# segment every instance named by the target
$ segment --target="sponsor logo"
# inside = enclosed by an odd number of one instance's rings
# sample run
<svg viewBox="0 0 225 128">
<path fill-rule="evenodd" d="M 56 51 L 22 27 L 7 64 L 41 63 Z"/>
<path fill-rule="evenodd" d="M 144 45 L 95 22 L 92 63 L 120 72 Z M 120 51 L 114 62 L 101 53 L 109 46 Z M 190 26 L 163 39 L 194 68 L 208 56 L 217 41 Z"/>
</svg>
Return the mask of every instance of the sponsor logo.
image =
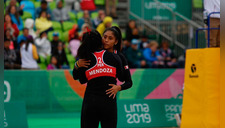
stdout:
<svg viewBox="0 0 225 128">
<path fill-rule="evenodd" d="M 198 78 L 199 76 L 200 75 L 196 74 L 197 70 L 197 68 L 195 64 L 192 64 L 191 66 L 191 70 L 192 74 L 189 74 L 189 78 Z"/>
</svg>

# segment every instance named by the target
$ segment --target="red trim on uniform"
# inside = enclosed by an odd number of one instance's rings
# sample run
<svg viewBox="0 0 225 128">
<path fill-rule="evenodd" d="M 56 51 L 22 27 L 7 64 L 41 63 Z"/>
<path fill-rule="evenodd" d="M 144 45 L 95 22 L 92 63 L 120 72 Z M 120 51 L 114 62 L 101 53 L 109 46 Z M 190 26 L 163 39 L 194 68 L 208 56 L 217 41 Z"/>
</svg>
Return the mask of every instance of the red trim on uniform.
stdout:
<svg viewBox="0 0 225 128">
<path fill-rule="evenodd" d="M 103 58 L 105 51 L 106 50 L 101 50 L 103 51 L 93 53 L 93 55 L 94 55 L 96 59 L 96 63 L 92 68 L 88 69 L 85 73 L 88 80 L 90 80 L 94 78 L 104 76 L 108 76 L 116 78 L 116 68 L 112 66 L 105 64 Z"/>
</svg>

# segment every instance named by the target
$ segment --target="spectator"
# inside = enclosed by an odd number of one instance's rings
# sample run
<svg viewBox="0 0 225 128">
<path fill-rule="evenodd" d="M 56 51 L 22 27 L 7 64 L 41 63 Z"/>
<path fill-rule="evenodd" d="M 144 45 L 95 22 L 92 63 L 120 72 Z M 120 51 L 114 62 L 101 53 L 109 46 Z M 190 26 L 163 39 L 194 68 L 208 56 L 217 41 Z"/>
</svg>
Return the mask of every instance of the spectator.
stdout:
<svg viewBox="0 0 225 128">
<path fill-rule="evenodd" d="M 165 67 L 164 65 L 164 61 L 163 63 L 162 58 L 158 50 L 157 51 L 158 45 L 159 44 L 155 41 L 151 41 L 149 45 L 149 48 L 146 48 L 143 52 L 143 54 L 146 60 L 150 63 L 152 68 L 161 68 Z"/>
<path fill-rule="evenodd" d="M 125 54 L 126 54 L 127 49 L 131 46 L 131 42 L 128 40 L 124 40 L 122 45 L 123 45 L 122 49 L 122 53 Z"/>
<path fill-rule="evenodd" d="M 80 5 L 79 0 L 64 0 L 65 6 L 68 11 L 80 11 Z"/>
<path fill-rule="evenodd" d="M 47 19 L 54 20 L 54 17 L 53 16 L 50 8 L 48 8 L 48 4 L 46 0 L 42 0 L 41 2 L 41 6 L 40 7 L 36 9 L 36 14 L 35 14 L 37 19 L 39 16 L 40 18 L 41 12 L 45 11 L 47 13 L 46 16 Z"/>
<path fill-rule="evenodd" d="M 80 31 L 82 26 L 84 23 L 90 24 L 89 25 L 92 29 L 93 24 L 92 26 L 92 21 L 89 15 L 89 14 L 88 10 L 84 10 L 83 14 L 83 18 L 80 18 L 78 21 L 78 27 Z"/>
<path fill-rule="evenodd" d="M 148 41 L 149 43 L 148 38 L 146 35 L 142 35 L 141 38 L 141 43 L 139 44 L 139 48 L 142 52 L 143 51 L 148 47 L 149 44 Z"/>
<path fill-rule="evenodd" d="M 161 45 L 162 45 L 160 51 L 160 53 L 163 58 L 165 65 L 166 68 L 176 68 L 178 67 L 177 62 L 177 60 L 174 54 L 170 48 L 169 47 L 169 43 L 165 41 L 163 41 Z"/>
<path fill-rule="evenodd" d="M 117 17 L 116 8 L 116 0 L 106 0 L 106 4 L 105 2 L 106 8 L 106 15 L 108 16 L 112 15 L 111 16 L 116 19 L 119 17 Z"/>
<path fill-rule="evenodd" d="M 20 69 L 20 65 L 18 64 L 16 64 L 17 57 L 16 54 L 15 50 L 11 49 L 10 48 L 10 40 L 6 39 L 4 39 L 4 69 Z"/>
<path fill-rule="evenodd" d="M 30 36 L 29 33 L 29 29 L 28 28 L 24 28 L 23 31 L 23 35 L 18 36 L 17 41 L 17 42 L 19 45 L 22 40 L 27 41 L 29 36 Z"/>
<path fill-rule="evenodd" d="M 139 39 L 139 37 L 138 32 L 139 34 L 135 21 L 134 20 L 130 20 L 128 23 L 127 27 L 126 28 L 126 39 L 130 40 L 135 39 Z"/>
<path fill-rule="evenodd" d="M 16 10 L 19 14 L 21 17 L 23 15 L 23 11 L 24 5 L 22 5 L 19 7 L 17 7 L 17 0 L 10 0 L 9 7 L 8 5 L 6 9 L 7 11 L 10 7 L 11 6 L 16 6 Z"/>
<path fill-rule="evenodd" d="M 86 31 L 87 33 L 88 28 L 89 30 L 90 28 L 89 24 L 85 24 L 87 23 L 83 24 L 82 29 L 80 32 L 79 36 L 79 40 L 82 40 L 83 35 Z"/>
<path fill-rule="evenodd" d="M 69 17 L 67 9 L 63 7 L 63 2 L 61 0 L 57 0 L 56 5 L 57 5 L 57 9 L 56 7 L 53 11 L 54 20 L 62 23 L 63 22 L 69 20 Z"/>
<path fill-rule="evenodd" d="M 16 24 L 13 23 L 9 14 L 6 14 L 4 18 L 4 34 L 6 30 L 9 29 L 10 30 L 10 34 L 13 38 L 17 38 L 19 34 L 19 30 Z"/>
<path fill-rule="evenodd" d="M 51 61 L 49 65 L 47 66 L 47 70 L 50 70 L 59 69 L 58 61 L 56 57 L 55 56 L 51 56 Z"/>
<path fill-rule="evenodd" d="M 79 39 L 79 37 L 78 32 L 75 31 L 74 35 L 70 41 L 69 44 L 69 48 L 71 52 L 74 57 L 75 58 L 76 58 L 78 49 L 81 43 Z"/>
<path fill-rule="evenodd" d="M 35 22 L 36 28 L 37 30 L 41 32 L 46 31 L 47 32 L 53 30 L 52 26 L 52 22 L 51 21 L 47 19 L 47 15 L 46 11 L 41 11 L 39 18 L 37 18 Z"/>
<path fill-rule="evenodd" d="M 46 57 L 51 55 L 51 45 L 48 39 L 47 40 L 47 36 L 46 32 L 42 32 L 41 34 L 40 32 L 40 37 L 35 39 L 35 45 L 37 46 L 37 50 L 39 55 L 45 58 L 48 58 Z"/>
<path fill-rule="evenodd" d="M 19 14 L 16 10 L 16 6 L 10 6 L 7 12 L 10 16 L 12 21 L 12 22 L 16 24 L 19 30 L 23 30 L 23 22 Z"/>
<path fill-rule="evenodd" d="M 38 34 L 39 36 L 39 30 L 38 30 L 35 32 L 33 28 L 34 28 L 34 20 L 29 18 L 30 19 L 26 19 L 25 23 L 25 27 L 28 29 L 29 35 L 31 35 L 33 38 L 34 40 L 37 36 Z"/>
<path fill-rule="evenodd" d="M 133 39 L 131 42 L 131 47 L 128 48 L 126 52 L 126 55 L 128 62 L 130 68 L 147 68 L 149 67 L 143 56 L 141 51 L 138 48 L 139 41 L 137 39 Z"/>
<path fill-rule="evenodd" d="M 61 68 L 65 69 L 66 67 L 68 70 L 69 66 L 69 63 L 67 59 L 66 54 L 64 50 L 64 46 L 62 42 L 59 42 L 58 45 L 57 50 L 54 51 L 53 56 L 57 56 L 56 57 L 58 61 L 58 63 L 60 67 Z"/>
<path fill-rule="evenodd" d="M 220 12 L 220 0 L 204 0 L 204 9 L 207 15 L 207 17 L 210 13 L 215 12 Z M 210 30 L 210 47 L 220 47 L 220 30 Z M 214 14 L 210 16 L 210 28 L 220 28 L 220 14 Z M 208 25 L 207 21 L 206 24 Z M 208 31 L 207 34 L 205 35 L 208 35 Z"/>
<path fill-rule="evenodd" d="M 60 42 L 59 37 L 59 33 L 58 32 L 54 32 L 53 35 L 53 40 L 51 42 L 51 53 L 53 54 L 54 51 L 57 50 L 58 43 Z"/>
<path fill-rule="evenodd" d="M 94 28 L 97 28 L 98 25 L 103 22 L 104 18 L 105 18 L 105 14 L 104 10 L 99 10 L 98 12 L 98 16 L 93 20 L 93 24 Z"/>
<path fill-rule="evenodd" d="M 37 61 L 39 57 L 38 56 L 36 47 L 33 43 L 32 45 L 32 41 L 28 40 L 29 41 L 23 41 L 22 39 L 21 43 L 21 47 L 20 49 L 22 64 L 22 69 L 31 69 L 29 70 L 37 69 L 39 68 L 36 59 Z"/>
<path fill-rule="evenodd" d="M 17 42 L 16 38 L 13 37 L 10 32 L 11 31 L 8 27 L 8 30 L 7 28 L 4 34 L 4 39 L 10 40 L 9 50 L 10 48 L 11 50 L 14 49 L 16 50 L 17 48 Z"/>
<path fill-rule="evenodd" d="M 96 30 L 102 35 L 103 35 L 103 33 L 106 28 L 110 28 L 112 25 L 113 19 L 111 17 L 107 16 L 106 16 L 103 21 L 103 23 L 99 24 L 99 25 Z"/>
<path fill-rule="evenodd" d="M 70 34 L 68 34 L 69 36 L 69 42 L 74 36 L 74 32 L 75 34 L 78 30 L 77 31 L 78 27 L 77 24 L 75 24 L 72 29 L 70 29 L 68 33 Z"/>
</svg>

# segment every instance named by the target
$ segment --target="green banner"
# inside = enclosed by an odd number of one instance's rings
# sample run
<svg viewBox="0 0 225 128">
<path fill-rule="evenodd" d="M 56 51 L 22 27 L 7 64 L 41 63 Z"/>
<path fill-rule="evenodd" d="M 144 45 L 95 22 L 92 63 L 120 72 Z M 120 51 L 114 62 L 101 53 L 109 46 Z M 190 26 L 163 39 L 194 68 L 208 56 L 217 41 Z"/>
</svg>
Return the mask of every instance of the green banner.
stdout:
<svg viewBox="0 0 225 128">
<path fill-rule="evenodd" d="M 27 113 L 35 113 L 58 112 L 80 112 L 83 98 L 86 87 L 86 85 L 82 85 L 77 81 L 73 79 L 71 70 L 63 70 L 45 71 L 47 70 L 39 71 L 15 71 L 6 70 L 4 73 L 4 102 L 18 101 L 23 101 L 26 103 Z M 182 91 L 184 75 L 184 69 L 166 69 L 162 70 L 158 69 L 130 69 L 131 73 L 133 82 L 132 88 L 122 91 L 117 94 L 117 100 L 123 100 L 127 99 L 131 100 L 140 99 L 182 99 Z M 121 82 L 117 82 L 118 85 L 122 84 Z"/>
<path fill-rule="evenodd" d="M 17 102 L 12 102 L 4 103 L 4 128 L 28 128 L 27 118 L 26 113 L 25 103 L 20 101 L 15 101 Z"/>
<path fill-rule="evenodd" d="M 121 128 L 128 128 L 126 127 L 133 128 L 154 127 L 172 127 L 177 126 L 174 114 L 179 113 L 181 113 L 182 105 L 182 100 L 180 99 L 154 99 L 150 100 L 119 100 L 118 103 L 118 114 L 119 112 L 118 119 L 118 127 Z"/>
<path fill-rule="evenodd" d="M 152 0 L 130 0 L 130 12 L 131 12 L 146 20 L 172 20 L 173 18 L 171 12 L 158 4 Z M 158 0 L 162 3 L 169 7 L 174 11 L 179 13 L 188 18 L 191 19 L 192 5 L 192 4 L 191 0 Z M 178 17 L 177 20 L 180 20 Z"/>
</svg>

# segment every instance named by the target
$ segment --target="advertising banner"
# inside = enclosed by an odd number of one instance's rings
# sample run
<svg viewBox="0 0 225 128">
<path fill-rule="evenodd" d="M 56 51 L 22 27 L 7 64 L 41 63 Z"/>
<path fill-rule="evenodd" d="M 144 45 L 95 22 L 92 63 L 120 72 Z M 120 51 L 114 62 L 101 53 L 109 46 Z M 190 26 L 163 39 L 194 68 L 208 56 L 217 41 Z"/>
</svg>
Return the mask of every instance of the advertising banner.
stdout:
<svg viewBox="0 0 225 128">
<path fill-rule="evenodd" d="M 171 12 L 166 9 L 162 6 L 158 5 L 154 0 L 130 0 L 130 12 L 131 12 L 146 20 L 172 20 L 173 18 Z M 192 1 L 190 0 L 158 0 L 162 3 L 169 7 L 174 11 L 179 13 L 190 19 L 191 19 Z M 176 19 L 179 20 L 181 19 Z"/>
<path fill-rule="evenodd" d="M 182 105 L 182 100 L 180 99 L 153 99 L 149 100 L 119 100 L 118 103 L 118 114 L 119 112 L 118 118 L 118 122 L 119 128 L 134 128 L 153 127 L 172 127 L 177 126 L 176 121 L 174 114 L 181 113 Z"/>
</svg>

